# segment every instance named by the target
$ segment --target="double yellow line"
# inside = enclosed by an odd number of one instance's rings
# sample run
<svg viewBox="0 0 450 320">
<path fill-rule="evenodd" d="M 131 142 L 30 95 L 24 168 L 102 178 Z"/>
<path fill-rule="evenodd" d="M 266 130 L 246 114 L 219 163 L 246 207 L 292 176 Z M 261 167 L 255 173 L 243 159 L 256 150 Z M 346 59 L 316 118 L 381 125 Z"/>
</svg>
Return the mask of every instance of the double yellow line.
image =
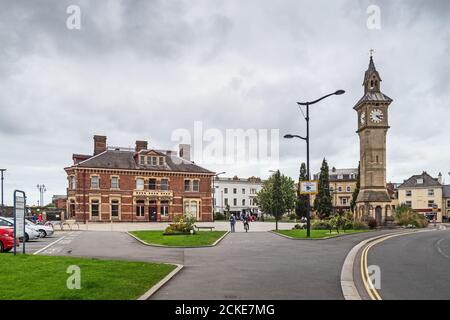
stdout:
<svg viewBox="0 0 450 320">
<path fill-rule="evenodd" d="M 418 232 L 414 231 L 415 232 L 404 232 L 386 236 L 375 240 L 366 245 L 363 250 L 361 254 L 361 260 L 360 265 L 361 269 L 361 273 L 364 286 L 368 294 L 372 300 L 382 300 L 382 299 L 376 288 L 374 286 L 370 278 L 368 268 L 368 253 L 371 248 L 376 245 L 388 239 L 404 235 L 412 234 Z"/>
</svg>

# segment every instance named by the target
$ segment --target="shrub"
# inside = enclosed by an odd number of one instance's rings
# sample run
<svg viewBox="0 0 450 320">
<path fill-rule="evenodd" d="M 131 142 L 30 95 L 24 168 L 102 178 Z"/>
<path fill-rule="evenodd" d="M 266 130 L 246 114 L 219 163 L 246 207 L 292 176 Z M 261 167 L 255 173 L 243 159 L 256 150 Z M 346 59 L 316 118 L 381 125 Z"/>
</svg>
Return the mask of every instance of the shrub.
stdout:
<svg viewBox="0 0 450 320">
<path fill-rule="evenodd" d="M 317 230 L 330 230 L 330 225 L 329 221 L 323 220 L 313 220 L 311 226 L 312 229 Z"/>
<path fill-rule="evenodd" d="M 185 233 L 195 233 L 194 226 L 196 220 L 194 216 L 190 214 L 187 214 L 182 217 L 180 216 L 175 216 L 173 220 L 175 222 L 171 224 L 165 229 L 165 234 Z"/>
<path fill-rule="evenodd" d="M 289 219 L 292 220 L 296 220 L 297 217 L 295 213 L 296 212 L 292 213 L 289 215 Z"/>
<path fill-rule="evenodd" d="M 368 224 L 362 221 L 354 221 L 353 224 L 353 229 L 356 230 L 364 230 L 369 229 L 369 228 Z"/>
<path fill-rule="evenodd" d="M 375 229 L 377 227 L 377 223 L 376 219 L 372 218 L 371 217 L 368 223 L 369 228 L 371 229 Z"/>
<path fill-rule="evenodd" d="M 396 223 L 401 226 L 409 227 L 424 228 L 428 226 L 428 222 L 426 218 L 423 214 L 417 213 L 415 212 L 409 207 L 403 205 L 399 207 L 398 207 L 396 211 L 395 220 Z"/>
<path fill-rule="evenodd" d="M 346 221 L 343 226 L 343 230 L 346 231 L 344 230 L 349 230 L 354 229 L 354 223 L 351 221 Z"/>
<path fill-rule="evenodd" d="M 225 215 L 219 212 L 216 212 L 215 215 L 214 219 L 219 221 L 226 220 L 226 219 Z"/>
</svg>

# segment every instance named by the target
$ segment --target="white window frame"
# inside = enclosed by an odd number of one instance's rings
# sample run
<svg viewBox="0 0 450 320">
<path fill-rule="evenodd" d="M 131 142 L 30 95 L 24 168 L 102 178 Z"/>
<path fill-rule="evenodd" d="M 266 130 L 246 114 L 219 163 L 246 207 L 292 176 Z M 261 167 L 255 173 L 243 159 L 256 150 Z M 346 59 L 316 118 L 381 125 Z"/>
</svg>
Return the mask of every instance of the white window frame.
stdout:
<svg viewBox="0 0 450 320">
<path fill-rule="evenodd" d="M 98 175 L 94 175 L 90 177 L 90 185 L 91 189 L 99 189 L 100 187 L 100 177 Z M 96 186 L 94 186 L 94 182 L 93 184 L 94 178 L 96 179 Z"/>
<path fill-rule="evenodd" d="M 143 191 L 145 188 L 145 182 L 144 178 L 136 178 L 136 190 L 141 191 Z M 142 184 L 140 183 L 137 182 L 142 182 Z"/>
</svg>

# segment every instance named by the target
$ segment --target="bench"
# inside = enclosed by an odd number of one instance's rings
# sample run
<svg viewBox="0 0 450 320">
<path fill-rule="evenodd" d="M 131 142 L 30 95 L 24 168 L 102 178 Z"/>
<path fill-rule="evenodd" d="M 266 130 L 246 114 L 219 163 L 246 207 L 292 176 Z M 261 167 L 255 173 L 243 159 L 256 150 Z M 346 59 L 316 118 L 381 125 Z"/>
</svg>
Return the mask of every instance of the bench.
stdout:
<svg viewBox="0 0 450 320">
<path fill-rule="evenodd" d="M 209 229 L 210 231 L 214 231 L 212 230 L 216 227 L 208 226 L 198 226 L 194 225 L 194 227 L 198 230 L 196 231 L 200 231 L 200 229 Z"/>
</svg>

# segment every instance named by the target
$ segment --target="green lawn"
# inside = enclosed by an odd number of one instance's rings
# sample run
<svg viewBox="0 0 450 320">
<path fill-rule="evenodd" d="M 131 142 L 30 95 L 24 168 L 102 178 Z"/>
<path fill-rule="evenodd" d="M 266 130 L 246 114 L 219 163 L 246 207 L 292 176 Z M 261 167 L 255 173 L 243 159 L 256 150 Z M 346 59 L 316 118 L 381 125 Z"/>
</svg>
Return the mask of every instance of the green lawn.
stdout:
<svg viewBox="0 0 450 320">
<path fill-rule="evenodd" d="M 0 254 L 0 300 L 8 299 L 21 300 L 39 300 L 43 299 L 56 300 L 82 300 L 86 299 L 105 300 L 122 300 L 137 299 L 168 274 L 175 269 L 175 265 L 138 262 L 119 261 L 49 256 Z M 65 272 L 70 265 L 77 265 L 80 269 L 81 289 L 68 289 L 66 283 L 71 274 Z"/>
<path fill-rule="evenodd" d="M 370 231 L 371 230 L 346 230 L 345 233 L 344 232 L 340 230 L 338 234 L 335 230 L 330 234 L 329 230 L 311 230 L 311 238 L 313 239 L 317 239 L 337 236 L 341 234 L 347 234 L 358 233 Z M 306 230 L 304 229 L 300 229 L 296 230 L 282 230 L 274 231 L 274 232 L 288 236 L 294 238 L 302 239 L 306 239 Z"/>
<path fill-rule="evenodd" d="M 214 244 L 217 240 L 225 234 L 225 231 L 200 231 L 193 235 L 163 235 L 163 231 L 133 231 L 129 232 L 140 239 L 149 244 L 154 244 L 168 246 L 193 246 L 191 247 L 200 246 L 206 246 Z"/>
</svg>

